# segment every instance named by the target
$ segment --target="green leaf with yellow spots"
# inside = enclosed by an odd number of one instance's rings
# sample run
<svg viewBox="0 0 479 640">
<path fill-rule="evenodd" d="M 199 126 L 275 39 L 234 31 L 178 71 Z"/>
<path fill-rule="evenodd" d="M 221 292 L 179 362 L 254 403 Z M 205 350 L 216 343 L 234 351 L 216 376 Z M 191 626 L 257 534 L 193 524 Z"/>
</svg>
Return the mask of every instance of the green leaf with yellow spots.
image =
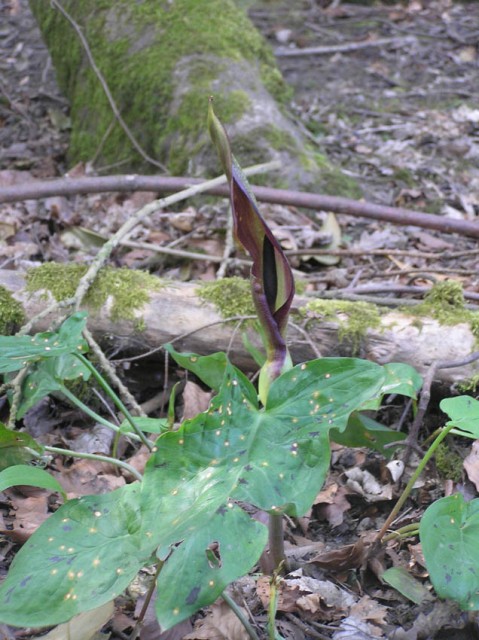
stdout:
<svg viewBox="0 0 479 640">
<path fill-rule="evenodd" d="M 227 355 L 223 352 L 218 352 L 205 356 L 201 356 L 194 353 L 177 352 L 171 344 L 167 344 L 163 347 L 175 361 L 178 364 L 183 368 L 193 373 L 205 384 L 213 390 L 218 391 L 223 381 L 228 360 Z M 248 388 L 248 396 L 252 397 L 256 397 L 256 392 L 253 386 L 246 377 L 240 370 L 235 368 L 236 374 L 242 379 L 244 391 Z"/>
<path fill-rule="evenodd" d="M 308 511 L 325 479 L 330 460 L 329 430 L 344 431 L 350 414 L 384 387 L 386 376 L 383 367 L 365 360 L 324 358 L 296 366 L 272 382 L 266 406 L 261 408 L 251 383 L 226 360 L 223 381 L 208 410 L 183 423 L 179 429 L 161 434 L 146 466 L 143 481 L 122 488 L 110 494 L 72 500 L 58 510 L 35 533 L 18 554 L 0 591 L 0 622 L 21 626 L 37 626 L 61 623 L 120 594 L 143 564 L 149 561 L 153 552 L 165 563 L 158 579 L 157 617 L 166 629 L 215 600 L 228 583 L 246 573 L 256 564 L 266 541 L 266 528 L 249 517 L 237 504 L 250 503 L 269 512 L 298 516 Z"/>
<path fill-rule="evenodd" d="M 455 600 L 463 610 L 479 610 L 479 548 L 477 543 L 479 536 L 479 498 L 466 502 L 460 492 L 438 500 L 428 507 L 420 522 L 420 540 L 430 578 L 438 596 Z"/>
<path fill-rule="evenodd" d="M 0 336 L 0 373 L 14 372 L 33 362 L 56 357 L 63 354 L 78 352 L 83 353 L 88 350 L 86 343 L 82 338 L 82 332 L 86 323 L 86 312 L 79 312 L 74 314 L 65 321 L 56 332 L 50 332 L 40 333 L 33 336 Z"/>
<path fill-rule="evenodd" d="M 184 423 L 178 431 L 163 434 L 157 442 L 157 450 L 148 461 L 143 482 L 142 504 L 153 503 L 160 489 L 164 496 L 158 511 L 144 511 L 144 519 L 152 518 L 149 527 L 161 526 L 159 557 L 166 560 L 158 582 L 157 616 L 163 627 L 171 626 L 196 610 L 213 602 L 227 583 L 245 573 L 258 559 L 266 539 L 266 530 L 235 506 L 235 501 L 247 502 L 274 513 L 302 514 L 309 509 L 324 481 L 328 469 L 330 456 L 328 435 L 331 428 L 344 429 L 351 411 L 381 388 L 384 378 L 383 368 L 370 362 L 353 359 L 324 359 L 297 366 L 273 382 L 266 408 L 260 408 L 257 399 L 250 396 L 250 384 L 227 362 L 222 387 L 207 411 Z M 222 565 L 217 568 L 207 556 L 213 547 Z M 171 580 L 176 586 L 171 594 Z"/>
<path fill-rule="evenodd" d="M 195 534 L 186 538 L 175 550 L 162 569 L 158 579 L 156 609 L 158 621 L 163 628 L 170 628 L 180 620 L 190 616 L 203 607 L 212 604 L 231 582 L 248 573 L 259 557 L 267 541 L 267 530 L 265 526 L 253 519 L 244 511 L 232 502 L 227 502 L 207 517 Z"/>
<path fill-rule="evenodd" d="M 4 424 L 0 422 L 0 471 L 14 465 L 24 464 L 30 461 L 36 457 L 35 452 L 40 455 L 44 451 L 43 447 L 34 440 L 28 433 L 15 431 L 7 428 Z"/>
<path fill-rule="evenodd" d="M 27 411 L 40 401 L 45 396 L 63 389 L 65 381 L 70 380 L 74 380 L 80 377 L 85 381 L 89 379 L 91 374 L 90 370 L 76 357 L 68 352 L 55 357 L 38 361 L 33 364 L 23 382 L 21 398 L 16 415 L 17 419 L 21 419 Z"/>
<path fill-rule="evenodd" d="M 122 592 L 149 558 L 156 545 L 152 534 L 143 528 L 139 502 L 140 487 L 137 483 L 125 486 L 108 494 L 84 497 L 69 501 L 48 518 L 16 555 L 7 577 L 0 587 L 0 622 L 22 627 L 55 625 L 67 621 L 80 612 L 96 608 Z"/>
<path fill-rule="evenodd" d="M 393 394 L 402 395 L 411 398 L 415 400 L 423 382 L 422 378 L 418 372 L 410 365 L 403 363 L 389 363 L 384 366 L 385 379 L 378 395 L 364 403 L 359 407 L 362 410 L 378 410 L 384 397 Z"/>
</svg>

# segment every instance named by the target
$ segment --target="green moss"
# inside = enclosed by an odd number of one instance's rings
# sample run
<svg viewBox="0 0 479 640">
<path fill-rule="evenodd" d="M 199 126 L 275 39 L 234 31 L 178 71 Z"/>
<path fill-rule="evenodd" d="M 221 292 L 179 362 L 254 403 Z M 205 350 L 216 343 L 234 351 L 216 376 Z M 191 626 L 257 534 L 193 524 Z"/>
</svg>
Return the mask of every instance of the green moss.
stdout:
<svg viewBox="0 0 479 640">
<path fill-rule="evenodd" d="M 251 286 L 248 280 L 238 277 L 232 277 L 204 283 L 199 286 L 197 293 L 200 298 L 213 304 L 224 318 L 240 315 L 251 315 L 255 314 L 255 309 L 251 293 Z"/>
<path fill-rule="evenodd" d="M 451 449 L 446 443 L 440 443 L 435 452 L 435 459 L 436 467 L 441 476 L 447 479 L 457 482 L 461 479 L 463 471 L 463 458 L 453 451 Z"/>
<path fill-rule="evenodd" d="M 188 166 L 190 158 L 198 150 L 188 146 L 187 139 L 199 136 L 205 129 L 205 119 L 198 116 L 204 111 L 207 97 L 210 93 L 209 73 L 204 72 L 195 76 L 201 80 L 201 84 L 193 85 L 190 91 L 185 95 L 176 115 L 170 118 L 164 132 L 165 137 L 180 131 L 183 141 L 174 145 L 169 152 L 168 164 L 170 171 L 174 174 L 184 174 L 188 172 Z M 249 107 L 251 102 L 247 94 L 242 91 L 232 91 L 226 96 L 219 95 L 215 97 L 215 109 L 222 121 L 226 124 L 239 118 Z"/>
<path fill-rule="evenodd" d="M 277 67 L 272 51 L 246 15 L 230 0 L 209 0 L 207 12 L 203 3 L 193 0 L 160 0 L 156 2 L 130 2 L 126 0 L 65 0 L 64 6 L 85 30 L 95 61 L 108 81 L 109 88 L 128 124 L 147 153 L 154 157 L 163 157 L 170 133 L 166 126 L 172 112 L 177 113 L 176 122 L 185 133 L 200 127 L 206 129 L 207 96 L 212 92 L 209 81 L 218 76 L 217 64 L 208 70 L 212 59 L 248 62 L 258 67 L 262 81 L 278 101 L 285 100 L 289 91 Z M 102 161 L 115 162 L 129 157 L 131 165 L 141 166 L 142 162 L 118 123 L 112 127 L 113 115 L 103 90 L 90 65 L 82 63 L 83 54 L 78 40 L 59 12 L 53 10 L 47 0 L 32 2 L 32 8 L 39 22 L 53 58 L 61 87 L 72 99 L 72 132 L 70 155 L 74 160 L 88 160 L 96 153 L 101 136 L 111 129 L 102 148 Z M 247 97 L 238 90 L 218 97 L 218 114 L 227 122 L 247 107 Z M 179 61 L 187 61 L 183 70 L 188 75 L 191 65 L 203 64 L 203 70 L 194 68 L 190 79 L 206 74 L 206 81 L 195 87 L 191 98 L 186 91 L 180 98 L 181 104 L 172 106 L 175 84 L 181 90 L 182 78 L 178 73 Z M 184 167 L 184 160 L 175 156 L 171 158 L 172 168 Z M 92 103 L 95 110 L 92 118 Z"/>
<path fill-rule="evenodd" d="M 126 268 L 116 269 L 107 267 L 101 270 L 89 290 L 84 300 L 85 305 L 94 309 L 99 309 L 111 298 L 111 306 L 109 310 L 110 317 L 114 322 L 121 319 L 134 320 L 138 331 L 144 329 L 144 320 L 137 313 L 150 300 L 150 292 L 159 290 L 163 286 L 161 281 L 147 273 Z M 61 264 L 50 262 L 28 271 L 26 278 L 26 290 L 30 292 L 47 291 L 58 301 L 74 296 L 80 280 L 87 271 L 88 265 L 70 264 Z"/>
<path fill-rule="evenodd" d="M 294 153 L 299 153 L 298 144 L 292 135 L 275 127 L 273 127 L 264 131 L 264 135 L 265 139 L 269 142 L 274 149 L 279 150 L 285 150 Z"/>
<path fill-rule="evenodd" d="M 356 181 L 352 178 L 343 173 L 340 169 L 332 166 L 324 155 L 315 152 L 313 157 L 316 164 L 320 170 L 321 189 L 323 193 L 330 195 L 335 195 L 355 199 L 360 199 L 363 195 L 361 189 Z"/>
<path fill-rule="evenodd" d="M 479 374 L 476 374 L 467 380 L 465 380 L 457 384 L 457 389 L 458 387 L 459 392 L 467 394 L 468 393 L 475 393 L 479 385 Z"/>
<path fill-rule="evenodd" d="M 336 323 L 339 327 L 338 332 L 338 337 L 340 341 L 346 340 L 351 342 L 354 352 L 358 350 L 362 339 L 370 328 L 378 328 L 381 323 L 381 315 L 379 309 L 374 305 L 363 302 L 357 302 L 315 299 L 307 303 L 300 311 L 301 315 L 309 320 L 316 320 Z"/>
<path fill-rule="evenodd" d="M 0 335 L 10 335 L 16 332 L 23 323 L 25 319 L 23 307 L 12 295 L 10 291 L 0 285 Z"/>
<path fill-rule="evenodd" d="M 462 285 L 458 282 L 453 280 L 448 280 L 434 284 L 422 303 L 413 307 L 408 307 L 401 310 L 410 315 L 415 315 L 421 317 L 430 317 L 436 319 L 441 325 L 453 325 L 464 322 L 469 323 L 471 330 L 477 341 L 479 341 L 479 313 L 466 309 Z"/>
<path fill-rule="evenodd" d="M 404 184 L 408 187 L 411 188 L 415 186 L 417 179 L 411 170 L 405 167 L 395 168 L 393 175 L 393 179 L 397 182 L 400 182 Z"/>
</svg>

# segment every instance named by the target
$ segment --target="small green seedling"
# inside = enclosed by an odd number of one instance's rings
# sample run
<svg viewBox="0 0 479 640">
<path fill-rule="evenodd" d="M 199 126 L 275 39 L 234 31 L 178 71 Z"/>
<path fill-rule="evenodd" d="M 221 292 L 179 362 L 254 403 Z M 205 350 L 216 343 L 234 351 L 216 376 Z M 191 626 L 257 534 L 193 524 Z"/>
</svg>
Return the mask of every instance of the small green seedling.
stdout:
<svg viewBox="0 0 479 640">
<path fill-rule="evenodd" d="M 330 435 L 347 433 L 349 421 L 360 409 L 377 407 L 383 395 L 394 392 L 414 397 L 421 380 L 408 365 L 380 365 L 356 358 L 323 358 L 292 366 L 285 342 L 287 319 L 294 292 L 292 273 L 282 251 L 259 213 L 246 181 L 232 158 L 227 137 L 210 106 L 210 130 L 217 143 L 230 184 L 236 234 L 253 257 L 252 291 L 265 340 L 266 355 L 258 390 L 241 371 L 234 367 L 223 353 L 204 356 L 177 353 L 171 345 L 166 347 L 173 358 L 216 391 L 208 410 L 183 423 L 176 432 L 161 423 L 143 422 L 130 417 L 130 437 L 145 438 L 141 429 L 158 434 L 142 479 L 107 494 L 86 496 L 68 501 L 49 517 L 19 551 L 0 590 L 0 622 L 16 626 L 36 627 L 61 623 L 82 612 L 98 607 L 121 593 L 145 564 L 158 565 L 156 615 L 165 630 L 216 600 L 228 584 L 253 569 L 264 549 L 269 529 L 251 517 L 241 506 L 247 503 L 270 514 L 276 532 L 282 515 L 303 516 L 311 507 L 324 482 L 330 462 Z M 30 352 L 23 339 L 11 338 L 0 341 L 0 371 L 14 371 L 33 362 L 21 401 L 28 406 L 53 389 L 69 395 L 61 377 L 79 362 L 75 370 L 102 380 L 85 356 L 80 327 L 84 317 L 75 315 L 68 322 L 76 327 L 76 340 L 64 339 L 65 326 L 46 338 L 57 351 L 51 361 L 37 348 L 40 338 L 34 336 Z M 366 443 L 385 434 L 360 421 L 362 437 Z M 48 384 L 40 389 L 41 377 L 31 378 L 42 367 Z M 15 344 L 23 354 L 19 359 Z"/>
</svg>

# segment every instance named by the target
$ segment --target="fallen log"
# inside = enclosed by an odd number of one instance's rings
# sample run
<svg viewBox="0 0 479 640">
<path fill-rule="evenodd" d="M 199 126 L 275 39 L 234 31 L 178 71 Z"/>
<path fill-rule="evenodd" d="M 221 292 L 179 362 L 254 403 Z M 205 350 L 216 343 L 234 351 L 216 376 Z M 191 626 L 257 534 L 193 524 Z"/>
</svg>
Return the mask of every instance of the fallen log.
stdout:
<svg viewBox="0 0 479 640">
<path fill-rule="evenodd" d="M 313 344 L 323 356 L 360 356 L 379 363 L 402 362 L 413 365 L 423 375 L 434 361 L 456 361 L 465 359 L 477 349 L 477 338 L 470 326 L 459 313 L 456 324 L 442 325 L 432 317 L 420 317 L 396 310 L 381 311 L 373 305 L 314 299 L 298 296 L 294 302 L 291 316 L 294 325 L 290 327 L 288 338 L 294 363 L 315 357 Z M 232 361 L 245 371 L 255 370 L 256 366 L 245 348 L 238 326 L 240 316 L 236 292 L 233 296 L 236 305 L 229 313 L 224 305 L 227 289 L 232 284 L 226 279 L 223 285 L 213 284 L 160 282 L 161 286 L 155 290 L 148 291 L 147 301 L 123 317 L 112 313 L 112 299 L 109 295 L 100 306 L 86 305 L 89 312 L 88 326 L 99 343 L 123 354 L 138 356 L 174 340 L 177 349 L 202 354 L 228 350 Z M 26 319 L 31 319 L 53 302 L 51 295 L 46 289 L 29 292 L 25 275 L 15 271 L 0 270 L 0 291 L 22 305 Z M 451 384 L 469 380 L 479 374 L 479 366 L 477 362 L 451 369 L 438 369 L 435 382 Z M 47 330 L 61 312 L 57 310 L 34 323 L 34 332 Z M 225 286 L 225 295 L 220 294 L 216 304 L 208 290 L 213 286 Z M 247 330 L 255 345 L 259 345 L 253 329 L 250 325 Z M 245 303 L 244 316 L 251 318 L 251 303 Z M 242 291 L 248 292 L 249 284 L 243 280 Z M 0 307 L 0 326 L 6 310 Z M 157 352 L 154 356 L 160 362 L 163 356 Z M 152 281 L 159 281 L 153 276 L 148 276 Z M 235 320 L 224 321 L 233 315 Z"/>
</svg>

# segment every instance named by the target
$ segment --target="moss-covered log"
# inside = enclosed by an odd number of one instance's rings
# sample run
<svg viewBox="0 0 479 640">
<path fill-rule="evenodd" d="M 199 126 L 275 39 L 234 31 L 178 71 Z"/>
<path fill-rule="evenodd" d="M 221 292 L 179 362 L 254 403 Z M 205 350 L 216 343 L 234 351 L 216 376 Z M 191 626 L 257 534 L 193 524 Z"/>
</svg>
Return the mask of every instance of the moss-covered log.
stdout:
<svg viewBox="0 0 479 640">
<path fill-rule="evenodd" d="M 224 323 L 225 317 L 251 314 L 253 310 L 248 282 L 237 278 L 205 284 L 167 283 L 145 273 L 131 279 L 130 271 L 108 269 L 94 285 L 88 297 L 89 328 L 103 345 L 129 355 L 143 353 L 176 339 L 176 349 L 206 354 L 229 348 L 232 361 L 246 371 L 257 369 L 244 345 L 237 321 Z M 293 322 L 302 326 L 323 356 L 361 356 L 382 364 L 395 361 L 411 364 L 423 374 L 434 360 L 456 361 L 467 358 L 477 347 L 479 322 L 474 317 L 458 313 L 456 321 L 452 314 L 435 319 L 433 307 L 423 309 L 424 315 L 414 315 L 392 310 L 382 311 L 370 304 L 306 299 L 299 297 L 294 301 Z M 11 322 L 11 294 L 17 302 L 16 312 L 19 317 L 31 318 L 46 307 L 50 300 L 70 296 L 82 274 L 75 265 L 55 265 L 55 269 L 65 269 L 63 276 L 52 274 L 47 265 L 30 272 L 26 277 L 14 271 L 0 270 L 0 288 L 4 293 L 5 307 L 0 306 L 0 322 Z M 473 363 L 456 368 L 437 370 L 436 380 L 449 384 L 470 381 L 479 377 L 479 364 Z M 293 361 L 299 362 L 316 357 L 304 334 L 291 327 L 288 335 Z M 45 331 L 56 318 L 55 313 L 37 323 L 34 331 Z M 257 335 L 249 327 L 250 340 L 258 346 Z"/>
<path fill-rule="evenodd" d="M 267 44 L 243 11 L 231 0 L 138 0 L 63 0 L 62 5 L 81 28 L 98 67 L 102 73 L 123 118 L 146 153 L 160 162 L 174 175 L 183 174 L 205 177 L 218 173 L 218 161 L 206 132 L 207 97 L 213 94 L 217 113 L 227 125 L 239 161 L 244 165 L 279 159 L 283 167 L 274 180 L 276 186 L 316 188 L 324 193 L 357 196 L 359 192 L 356 183 L 329 164 L 324 157 L 309 149 L 301 132 L 285 114 L 283 107 L 290 94 Z M 69 154 L 71 163 L 96 157 L 98 165 L 120 165 L 130 171 L 155 171 L 154 167 L 147 165 L 115 119 L 104 91 L 88 60 L 79 38 L 64 16 L 47 0 L 31 0 L 30 4 L 52 57 L 60 86 L 71 102 L 72 132 Z"/>
</svg>

